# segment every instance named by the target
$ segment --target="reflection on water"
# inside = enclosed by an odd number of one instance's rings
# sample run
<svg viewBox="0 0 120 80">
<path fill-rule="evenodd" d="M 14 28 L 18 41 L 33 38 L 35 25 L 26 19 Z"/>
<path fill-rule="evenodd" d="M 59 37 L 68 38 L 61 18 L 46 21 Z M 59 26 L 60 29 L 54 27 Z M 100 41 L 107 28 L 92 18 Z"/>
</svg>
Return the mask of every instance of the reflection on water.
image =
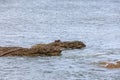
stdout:
<svg viewBox="0 0 120 80">
<path fill-rule="evenodd" d="M 120 1 L 118 0 L 62 0 L 19 0 L 21 1 L 15 0 L 0 0 L 0 46 L 16 46 L 29 47 L 34 44 L 39 43 L 47 43 L 57 39 L 60 39 L 64 41 L 69 40 L 80 40 L 84 42 L 88 46 L 82 50 L 78 50 L 62 51 L 63 56 L 53 57 L 35 57 L 31 58 L 25 57 L 6 57 L 0 58 L 0 79 L 3 80 L 48 80 L 46 79 L 53 80 L 119 80 L 120 76 L 118 75 L 120 74 L 119 69 L 115 69 L 111 70 L 102 68 L 95 64 L 93 64 L 100 61 L 111 60 L 119 60 L 120 56 L 119 54 L 120 52 L 120 25 Z"/>
</svg>

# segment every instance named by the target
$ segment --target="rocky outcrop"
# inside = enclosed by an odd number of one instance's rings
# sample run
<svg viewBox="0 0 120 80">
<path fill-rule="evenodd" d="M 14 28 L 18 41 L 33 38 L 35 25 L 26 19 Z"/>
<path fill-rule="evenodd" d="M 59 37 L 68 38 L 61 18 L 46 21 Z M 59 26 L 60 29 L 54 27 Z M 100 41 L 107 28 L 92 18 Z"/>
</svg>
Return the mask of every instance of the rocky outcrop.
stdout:
<svg viewBox="0 0 120 80">
<path fill-rule="evenodd" d="M 15 47 L 0 47 L 0 57 L 5 56 L 57 56 L 61 55 L 62 50 L 71 49 L 80 49 L 84 47 L 86 47 L 86 46 L 83 42 L 79 41 L 73 41 L 69 42 L 71 41 L 62 42 L 59 40 L 55 40 L 54 42 L 47 44 L 39 44 L 35 45 L 30 48 Z"/>
<path fill-rule="evenodd" d="M 115 61 L 117 62 L 100 62 L 100 65 L 103 67 L 112 69 L 113 68 L 120 68 L 120 61 Z"/>
<path fill-rule="evenodd" d="M 83 42 L 79 41 L 68 41 L 62 42 L 59 40 L 55 40 L 54 42 L 47 44 L 38 44 L 31 47 L 34 48 L 44 46 L 50 46 L 58 48 L 62 50 L 71 49 L 80 49 L 84 47 L 86 47 L 86 46 Z"/>
</svg>

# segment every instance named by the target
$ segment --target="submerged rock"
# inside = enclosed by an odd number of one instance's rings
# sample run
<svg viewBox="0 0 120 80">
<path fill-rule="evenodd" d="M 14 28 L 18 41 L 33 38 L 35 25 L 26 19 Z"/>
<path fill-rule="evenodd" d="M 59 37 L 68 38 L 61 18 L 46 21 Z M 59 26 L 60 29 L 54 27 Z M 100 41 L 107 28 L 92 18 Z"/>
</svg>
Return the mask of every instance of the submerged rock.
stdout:
<svg viewBox="0 0 120 80">
<path fill-rule="evenodd" d="M 120 68 L 120 61 L 115 61 L 117 62 L 100 62 L 100 65 L 103 67 L 108 68 L 112 68 L 110 69 L 115 68 Z"/>
<path fill-rule="evenodd" d="M 86 46 L 83 42 L 79 41 L 73 41 L 69 42 L 71 41 L 62 42 L 59 40 L 55 40 L 54 42 L 47 44 L 39 44 L 35 45 L 30 48 L 15 47 L 0 47 L 0 57 L 5 56 L 57 56 L 61 55 L 62 50 L 71 49 L 80 49 L 84 47 L 86 47 Z"/>
</svg>

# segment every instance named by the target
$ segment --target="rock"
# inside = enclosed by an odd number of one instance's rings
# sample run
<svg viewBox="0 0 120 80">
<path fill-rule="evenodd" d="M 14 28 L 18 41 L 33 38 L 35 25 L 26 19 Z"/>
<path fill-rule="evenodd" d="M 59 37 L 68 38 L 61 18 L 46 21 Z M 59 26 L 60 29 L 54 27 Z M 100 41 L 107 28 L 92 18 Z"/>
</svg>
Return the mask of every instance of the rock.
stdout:
<svg viewBox="0 0 120 80">
<path fill-rule="evenodd" d="M 79 41 L 74 41 L 68 42 L 70 41 L 62 42 L 59 40 L 55 40 L 54 42 L 47 44 L 37 44 L 33 46 L 30 48 L 15 47 L 0 47 L 0 57 L 5 56 L 60 56 L 63 49 L 65 50 L 68 49 L 80 49 L 84 47 L 86 47 L 86 46 L 83 42 Z"/>
<path fill-rule="evenodd" d="M 32 56 L 30 57 L 35 56 L 57 56 L 61 55 L 61 50 L 51 46 L 52 47 L 48 46 L 50 47 L 46 46 L 41 46 L 43 47 L 29 48 L 23 48 L 17 47 L 13 47 L 7 48 L 9 47 L 0 48 L 0 54 L 1 58 L 3 56 Z"/>
<path fill-rule="evenodd" d="M 115 68 L 120 68 L 120 61 L 115 61 L 117 62 L 100 62 L 100 66 L 101 65 L 106 68 L 112 68 L 110 69 Z"/>
<path fill-rule="evenodd" d="M 35 47 L 30 48 L 30 51 L 34 54 L 42 54 L 48 56 L 57 56 L 61 55 L 61 51 L 63 51 L 59 49 L 61 48 L 57 47 L 44 44 L 40 44 L 38 45 L 33 46 Z"/>
<path fill-rule="evenodd" d="M 69 49 L 80 49 L 84 47 L 86 47 L 86 46 L 83 42 L 79 41 L 70 41 L 72 42 L 68 41 L 62 42 L 59 40 L 55 40 L 54 42 L 47 44 L 52 46 L 59 47 L 61 49 L 66 49 L 64 50 Z"/>
</svg>

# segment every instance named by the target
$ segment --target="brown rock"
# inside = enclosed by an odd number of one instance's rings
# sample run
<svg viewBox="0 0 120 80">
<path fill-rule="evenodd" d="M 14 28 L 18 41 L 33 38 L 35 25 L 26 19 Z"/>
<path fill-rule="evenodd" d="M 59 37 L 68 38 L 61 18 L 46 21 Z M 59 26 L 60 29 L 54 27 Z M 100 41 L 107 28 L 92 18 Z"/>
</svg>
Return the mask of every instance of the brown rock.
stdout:
<svg viewBox="0 0 120 80">
<path fill-rule="evenodd" d="M 101 63 L 103 67 L 108 68 L 112 68 L 110 69 L 115 68 L 120 68 L 120 61 L 118 61 L 113 63 L 109 62 L 100 62 L 100 65 Z"/>
<path fill-rule="evenodd" d="M 49 45 L 56 46 L 61 48 L 62 49 L 80 49 L 84 47 L 86 47 L 86 46 L 83 42 L 79 41 L 70 41 L 72 42 L 68 41 L 62 42 L 59 40 L 54 40 L 56 41 L 48 44 Z"/>
<path fill-rule="evenodd" d="M 0 47 L 0 57 L 5 56 L 57 56 L 61 55 L 61 51 L 64 49 L 80 49 L 86 46 L 83 42 L 79 41 L 75 41 L 69 42 L 70 41 L 62 42 L 59 40 L 55 40 L 54 42 L 47 44 L 39 44 L 35 45 L 30 48 L 15 47 Z"/>
<path fill-rule="evenodd" d="M 38 44 L 40 45 L 36 45 L 31 48 L 30 47 L 30 51 L 34 54 L 41 54 L 49 56 L 57 56 L 61 55 L 61 51 L 59 47 L 52 46 L 44 44 Z"/>
</svg>

